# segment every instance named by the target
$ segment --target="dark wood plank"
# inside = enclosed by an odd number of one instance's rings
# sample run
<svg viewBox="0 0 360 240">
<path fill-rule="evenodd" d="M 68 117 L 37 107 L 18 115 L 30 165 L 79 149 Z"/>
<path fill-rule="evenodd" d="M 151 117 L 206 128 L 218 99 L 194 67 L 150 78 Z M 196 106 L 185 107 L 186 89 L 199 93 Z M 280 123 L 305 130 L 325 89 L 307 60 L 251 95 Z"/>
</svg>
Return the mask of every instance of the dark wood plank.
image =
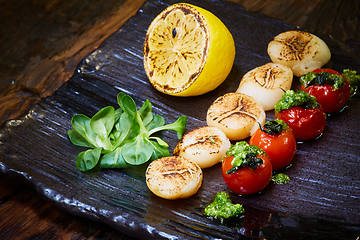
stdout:
<svg viewBox="0 0 360 240">
<path fill-rule="evenodd" d="M 67 213 L 47 201 L 39 196 L 32 187 L 28 185 L 2 175 L 0 175 L 0 236 L 2 240 L 11 239 L 90 239 L 118 239 L 123 240 L 132 239 L 131 237 L 121 234 L 108 226 L 103 224 L 78 217 Z"/>
<path fill-rule="evenodd" d="M 359 41 L 360 37 L 360 17 L 359 13 L 360 9 L 360 1 L 356 0 L 333 0 L 329 1 L 323 0 L 314 0 L 310 1 L 304 0 L 228 0 L 228 1 L 237 3 L 245 7 L 248 11 L 255 12 L 260 12 L 271 17 L 280 19 L 287 23 L 298 26 L 311 32 L 323 35 L 331 35 L 333 39 L 344 43 L 352 41 Z"/>
<path fill-rule="evenodd" d="M 83 58 L 98 47 L 100 43 L 118 29 L 130 17 L 135 14 L 145 0 L 97 1 L 95 5 L 93 1 L 61 1 L 55 0 L 49 1 L 45 0 L 31 1 L 24 0 L 16 1 L 0 0 L 0 66 L 1 70 L 0 75 L 0 126 L 6 119 L 14 119 L 22 114 L 33 104 L 50 95 L 72 76 L 75 68 Z"/>
<path fill-rule="evenodd" d="M 360 1 L 356 0 L 333 0 L 329 1 L 323 0 L 314 0 L 310 1 L 306 0 L 226 0 L 228 1 L 237 3 L 243 6 L 250 12 L 259 12 L 271 17 L 279 19 L 285 22 L 299 27 L 304 30 L 326 38 L 326 42 L 329 44 L 338 46 L 347 56 L 351 56 L 354 62 L 355 60 L 359 66 L 360 61 L 358 57 L 360 53 Z"/>
</svg>

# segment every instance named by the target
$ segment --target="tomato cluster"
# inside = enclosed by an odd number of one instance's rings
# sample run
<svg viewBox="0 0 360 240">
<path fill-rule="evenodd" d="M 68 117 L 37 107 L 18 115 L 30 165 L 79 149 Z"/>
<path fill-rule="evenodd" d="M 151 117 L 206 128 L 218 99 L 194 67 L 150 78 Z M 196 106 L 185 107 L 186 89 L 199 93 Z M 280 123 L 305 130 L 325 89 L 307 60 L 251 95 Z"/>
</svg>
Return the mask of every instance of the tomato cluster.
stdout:
<svg viewBox="0 0 360 240">
<path fill-rule="evenodd" d="M 229 150 L 222 163 L 222 175 L 225 182 L 232 191 L 239 194 L 250 194 L 258 192 L 264 189 L 268 184 L 272 176 L 272 170 L 283 169 L 291 163 L 296 151 L 296 140 L 304 141 L 315 138 L 321 135 L 324 129 L 326 122 L 326 113 L 332 113 L 340 111 L 348 102 L 350 95 L 350 85 L 346 78 L 336 71 L 329 69 L 318 69 L 310 73 L 300 79 L 301 85 L 301 90 L 297 92 L 289 90 L 284 93 L 281 100 L 275 106 L 275 120 L 269 121 L 259 128 L 250 139 L 248 145 L 243 142 L 235 144 L 244 146 L 257 147 L 265 152 L 256 152 L 246 153 L 239 151 Z M 258 164 L 243 164 L 253 161 L 250 159 L 257 159 Z M 248 148 L 244 147 L 243 150 Z"/>
<path fill-rule="evenodd" d="M 227 154 L 222 163 L 222 175 L 225 182 L 232 191 L 239 194 L 250 194 L 258 192 L 264 189 L 270 181 L 272 176 L 272 170 L 281 169 L 289 165 L 295 154 L 296 150 L 296 139 L 291 129 L 281 120 L 273 120 L 265 123 L 264 127 L 260 127 L 251 138 L 248 145 L 246 142 L 238 142 L 228 150 Z"/>
<path fill-rule="evenodd" d="M 332 113 L 340 111 L 345 106 L 349 99 L 350 95 L 350 85 L 346 78 L 338 72 L 331 69 L 317 69 L 312 72 L 305 75 L 300 78 L 301 86 L 301 91 L 293 94 L 295 99 L 297 94 L 303 96 L 305 101 L 292 101 L 293 104 L 283 108 L 278 107 L 278 110 L 275 106 L 275 117 L 286 122 L 293 131 L 297 140 L 304 141 L 315 138 L 321 135 L 325 127 L 326 121 L 326 115 L 323 113 Z M 284 101 L 283 98 L 278 102 Z M 304 94 L 304 92 L 308 93 L 309 95 Z M 312 96 L 315 99 L 311 99 Z"/>
</svg>

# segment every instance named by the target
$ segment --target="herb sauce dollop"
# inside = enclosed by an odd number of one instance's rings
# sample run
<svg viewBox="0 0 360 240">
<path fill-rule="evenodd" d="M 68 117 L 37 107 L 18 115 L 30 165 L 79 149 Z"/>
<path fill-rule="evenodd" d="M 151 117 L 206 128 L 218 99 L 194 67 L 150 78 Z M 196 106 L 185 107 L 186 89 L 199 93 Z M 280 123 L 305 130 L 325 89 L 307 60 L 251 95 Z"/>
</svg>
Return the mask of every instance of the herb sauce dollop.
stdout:
<svg viewBox="0 0 360 240">
<path fill-rule="evenodd" d="M 227 219 L 234 217 L 238 217 L 242 215 L 245 211 L 242 205 L 240 204 L 233 204 L 230 199 L 229 195 L 225 192 L 221 192 L 217 193 L 215 198 L 213 202 L 206 206 L 204 210 L 205 216 L 214 218 L 219 220 L 223 223 L 224 220 Z"/>
<path fill-rule="evenodd" d="M 273 119 L 275 120 L 267 121 L 264 125 L 263 127 L 259 122 L 259 126 L 262 132 L 272 135 L 275 135 L 280 133 L 289 128 L 288 126 L 283 120 L 279 119 Z"/>
<path fill-rule="evenodd" d="M 305 75 L 303 75 L 300 79 L 301 84 L 306 87 L 314 85 L 326 85 L 324 84 L 332 85 L 335 91 L 336 90 L 340 89 L 341 87 L 345 85 L 345 81 L 343 77 L 343 76 L 336 74 L 332 74 L 328 72 L 320 72 L 318 73 L 310 72 Z"/>
<path fill-rule="evenodd" d="M 226 152 L 226 156 L 233 156 L 233 161 L 232 159 L 231 165 L 234 167 L 227 171 L 227 174 L 231 174 L 242 168 L 249 167 L 254 170 L 263 163 L 263 159 L 256 157 L 259 155 L 266 154 L 266 152 L 257 146 L 248 144 L 246 141 L 240 141 L 235 144 L 229 148 L 230 149 Z"/>
<path fill-rule="evenodd" d="M 274 107 L 276 112 L 280 112 L 284 110 L 288 109 L 292 107 L 298 106 L 302 107 L 306 109 L 313 108 L 319 108 L 320 104 L 317 102 L 315 97 L 304 91 L 298 91 L 296 92 L 292 90 L 287 90 L 282 96 L 282 98 L 276 103 Z"/>
<path fill-rule="evenodd" d="M 285 184 L 289 182 L 290 181 L 290 177 L 287 175 L 283 173 L 279 173 L 274 175 L 273 175 L 271 179 L 274 183 L 279 184 Z"/>
</svg>

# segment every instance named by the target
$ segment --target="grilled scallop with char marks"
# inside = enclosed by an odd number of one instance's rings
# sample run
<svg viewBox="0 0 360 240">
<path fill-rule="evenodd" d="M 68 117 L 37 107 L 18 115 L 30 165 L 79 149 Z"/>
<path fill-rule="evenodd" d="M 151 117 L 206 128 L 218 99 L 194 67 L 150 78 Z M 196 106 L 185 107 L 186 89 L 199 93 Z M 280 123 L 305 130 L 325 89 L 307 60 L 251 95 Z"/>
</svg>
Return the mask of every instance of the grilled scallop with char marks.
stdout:
<svg viewBox="0 0 360 240">
<path fill-rule="evenodd" d="M 258 122 L 263 125 L 265 121 L 266 116 L 262 106 L 256 99 L 252 97 L 245 94 L 239 93 L 228 93 L 216 99 L 209 108 L 207 114 L 207 122 L 208 126 L 216 127 L 223 131 L 227 137 L 231 140 L 239 140 L 244 139 L 248 137 L 253 134 L 259 127 L 257 123 Z"/>
<path fill-rule="evenodd" d="M 221 161 L 227 150 L 230 148 L 231 144 L 229 140 L 223 132 L 219 129 L 214 127 L 210 127 L 206 126 L 195 129 L 184 135 L 181 141 L 177 145 L 174 151 L 174 154 L 183 157 L 188 160 L 196 162 L 201 168 L 207 168 L 212 166 Z"/>
<path fill-rule="evenodd" d="M 320 68 L 328 62 L 331 58 L 331 54 L 329 49 L 325 42 L 318 37 L 310 33 L 299 31 L 288 31 L 279 34 L 268 44 L 268 48 L 267 50 L 270 57 L 273 62 L 282 64 L 287 66 L 291 68 L 295 76 L 301 76 L 318 68 Z"/>
<path fill-rule="evenodd" d="M 288 67 L 284 65 L 276 63 L 268 63 L 266 64 L 251 70 L 244 75 L 236 92 L 243 93 L 253 97 L 262 105 L 265 111 L 274 109 L 274 105 L 281 99 L 283 93 L 291 88 L 293 77 L 292 70 Z"/>
<path fill-rule="evenodd" d="M 203 176 L 201 168 L 195 163 L 179 156 L 170 156 L 158 159 L 152 162 L 148 167 L 146 171 L 146 183 L 151 192 L 160 197 L 167 199 L 172 199 L 185 198 L 189 197 L 193 195 L 197 192 L 200 187 L 202 183 Z"/>
</svg>

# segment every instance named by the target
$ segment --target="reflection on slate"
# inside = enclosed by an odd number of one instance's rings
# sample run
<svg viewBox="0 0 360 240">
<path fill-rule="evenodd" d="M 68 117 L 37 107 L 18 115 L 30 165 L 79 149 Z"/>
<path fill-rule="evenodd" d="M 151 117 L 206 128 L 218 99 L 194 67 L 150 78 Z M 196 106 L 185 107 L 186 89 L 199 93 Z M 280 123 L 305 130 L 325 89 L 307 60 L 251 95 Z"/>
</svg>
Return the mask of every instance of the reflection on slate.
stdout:
<svg viewBox="0 0 360 240">
<path fill-rule="evenodd" d="M 227 189 L 221 177 L 219 165 L 204 171 L 204 182 L 199 192 L 189 199 L 172 201 L 160 199 L 150 193 L 146 186 L 144 176 L 145 167 L 137 169 L 94 171 L 90 173 L 81 173 L 75 169 L 75 157 L 82 149 L 69 143 L 66 132 L 70 127 L 72 114 L 83 113 L 89 116 L 108 104 L 116 106 L 116 95 L 120 91 L 130 94 L 139 105 L 147 98 L 153 103 L 154 113 L 163 115 L 168 123 L 183 115 L 189 116 L 187 130 L 204 125 L 207 108 L 213 100 L 227 92 L 235 91 L 243 73 L 270 60 L 266 52 L 267 43 L 277 34 L 296 27 L 256 14 L 250 14 L 238 5 L 217 1 L 194 1 L 194 4 L 210 10 L 222 20 L 232 33 L 236 43 L 236 57 L 234 66 L 227 80 L 216 90 L 200 97 L 178 98 L 164 95 L 154 90 L 147 80 L 142 64 L 142 48 L 147 26 L 160 11 L 173 2 L 149 1 L 121 29 L 105 41 L 102 46 L 82 61 L 72 79 L 52 96 L 33 107 L 29 113 L 21 119 L 8 122 L 0 132 L 0 170 L 7 174 L 21 176 L 34 185 L 39 192 L 70 212 L 104 222 L 121 231 L 140 238 L 172 238 L 176 239 L 215 238 L 229 239 L 240 238 L 244 235 L 286 239 L 319 237 L 329 239 L 342 239 L 354 237 L 360 230 L 360 179 L 360 131 L 358 124 L 360 113 L 360 102 L 358 98 L 351 99 L 350 106 L 343 112 L 328 118 L 325 133 L 320 139 L 298 145 L 298 150 L 292 167 L 285 172 L 291 177 L 290 183 L 283 185 L 270 185 L 260 194 L 242 197 L 231 193 L 232 202 L 244 203 L 247 213 L 239 222 L 223 225 L 202 216 L 203 209 L 214 197 L 217 192 Z M 330 46 L 333 56 L 330 66 L 336 69 L 353 66 L 351 58 L 343 55 L 340 50 Z M 170 144 L 171 151 L 177 143 L 176 134 L 167 131 L 163 139 Z M 268 112 L 268 119 L 273 119 L 273 112 Z"/>
</svg>

